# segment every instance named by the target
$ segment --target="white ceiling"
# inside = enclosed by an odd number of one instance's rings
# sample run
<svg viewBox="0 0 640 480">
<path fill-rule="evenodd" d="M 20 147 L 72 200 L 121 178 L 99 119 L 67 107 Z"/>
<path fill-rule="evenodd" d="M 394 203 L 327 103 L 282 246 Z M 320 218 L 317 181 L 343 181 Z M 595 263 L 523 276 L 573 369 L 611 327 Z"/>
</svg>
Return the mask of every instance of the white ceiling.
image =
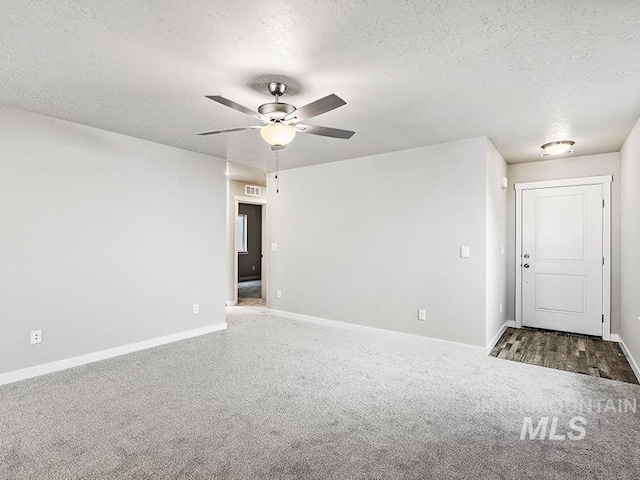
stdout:
<svg viewBox="0 0 640 480">
<path fill-rule="evenodd" d="M 210 137 L 195 136 L 198 131 L 256 124 L 256 120 L 204 98 L 217 93 L 253 109 L 271 100 L 265 83 L 286 78 L 295 94 L 282 98 L 297 107 L 334 92 L 348 103 L 307 123 L 357 131 L 349 141 L 300 134 L 281 154 L 281 168 L 326 162 L 487 135 L 509 163 L 539 160 L 541 143 L 566 138 L 576 140 L 576 155 L 618 151 L 640 113 L 640 3 L 636 0 L 489 0 L 477 1 L 397 0 L 214 1 L 70 0 L 54 2 L 3 0 L 0 18 L 0 103 L 18 108 L 225 158 L 233 165 L 244 164 L 244 172 L 273 170 L 276 158 L 255 130 Z"/>
</svg>

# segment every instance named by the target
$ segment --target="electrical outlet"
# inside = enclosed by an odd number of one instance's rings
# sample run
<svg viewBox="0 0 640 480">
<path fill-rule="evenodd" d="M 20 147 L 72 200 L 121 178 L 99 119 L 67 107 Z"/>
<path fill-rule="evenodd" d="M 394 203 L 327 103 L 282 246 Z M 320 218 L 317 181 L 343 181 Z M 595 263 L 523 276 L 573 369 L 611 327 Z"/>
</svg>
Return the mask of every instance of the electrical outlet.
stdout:
<svg viewBox="0 0 640 480">
<path fill-rule="evenodd" d="M 461 246 L 460 249 L 460 257 L 463 258 L 468 258 L 470 257 L 470 253 L 469 246 Z"/>
<path fill-rule="evenodd" d="M 272 243 L 271 246 L 271 251 L 275 252 L 276 251 L 278 250 L 278 246 L 277 243 Z"/>
<path fill-rule="evenodd" d="M 276 298 L 280 299 L 281 297 L 282 299 L 282 294 L 281 290 L 277 290 L 276 294 Z"/>
<path fill-rule="evenodd" d="M 35 330 L 31 331 L 31 344 L 36 344 L 41 343 L 42 339 L 42 331 L 40 330 Z"/>
<path fill-rule="evenodd" d="M 253 272 L 254 271 L 256 270 L 256 266 L 254 264 L 252 267 Z"/>
<path fill-rule="evenodd" d="M 199 314 L 199 304 L 194 304 L 193 307 L 193 313 L 195 314 Z"/>
<path fill-rule="evenodd" d="M 426 320 L 426 310 L 422 309 L 419 309 L 418 312 L 418 319 L 422 321 Z"/>
</svg>

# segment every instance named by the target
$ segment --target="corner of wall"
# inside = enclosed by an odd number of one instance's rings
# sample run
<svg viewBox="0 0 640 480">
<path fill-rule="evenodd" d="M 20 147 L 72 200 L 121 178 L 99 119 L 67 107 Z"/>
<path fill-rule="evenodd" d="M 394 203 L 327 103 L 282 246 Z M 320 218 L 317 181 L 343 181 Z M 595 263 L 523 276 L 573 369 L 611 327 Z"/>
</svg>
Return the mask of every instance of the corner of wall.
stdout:
<svg viewBox="0 0 640 480">
<path fill-rule="evenodd" d="M 640 361 L 640 298 L 638 294 L 640 290 L 640 253 L 637 248 L 640 235 L 640 217 L 637 210 L 640 203 L 640 192 L 638 188 L 640 184 L 640 118 L 626 140 L 620 152 L 620 164 L 621 240 L 621 305 L 620 336 L 625 347 L 625 354 L 631 357 L 631 363 L 638 365 Z"/>
<path fill-rule="evenodd" d="M 507 264 L 506 257 L 507 223 L 507 193 L 502 184 L 503 180 L 507 175 L 507 164 L 490 140 L 486 137 L 486 315 L 485 319 L 486 327 L 486 345 L 490 346 L 506 327 L 507 297 Z"/>
</svg>

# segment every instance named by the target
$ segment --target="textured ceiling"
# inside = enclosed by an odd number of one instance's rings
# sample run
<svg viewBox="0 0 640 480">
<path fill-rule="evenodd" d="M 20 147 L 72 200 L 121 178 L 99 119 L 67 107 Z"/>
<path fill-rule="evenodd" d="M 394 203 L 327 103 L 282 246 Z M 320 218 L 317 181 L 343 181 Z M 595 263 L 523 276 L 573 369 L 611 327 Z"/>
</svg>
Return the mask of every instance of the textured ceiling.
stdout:
<svg viewBox="0 0 640 480">
<path fill-rule="evenodd" d="M 332 92 L 342 97 L 348 104 L 307 123 L 354 130 L 358 133 L 349 141 L 300 134 L 281 154 L 282 168 L 326 162 L 487 135 L 509 163 L 539 160 L 539 145 L 548 141 L 570 138 L 576 141 L 576 155 L 618 151 L 640 113 L 640 1 L 562 0 L 405 1 L 351 0 L 263 1 L 259 0 L 213 1 L 70 0 L 56 1 L 3 0 L 0 21 L 0 103 L 14 107 L 221 157 L 265 172 L 274 169 L 274 155 L 255 130 L 200 138 L 197 131 L 255 124 L 254 119 L 203 98 L 217 93 L 253 109 L 271 99 L 264 87 L 269 80 L 288 79 L 294 94 L 282 98 L 298 107 Z"/>
</svg>

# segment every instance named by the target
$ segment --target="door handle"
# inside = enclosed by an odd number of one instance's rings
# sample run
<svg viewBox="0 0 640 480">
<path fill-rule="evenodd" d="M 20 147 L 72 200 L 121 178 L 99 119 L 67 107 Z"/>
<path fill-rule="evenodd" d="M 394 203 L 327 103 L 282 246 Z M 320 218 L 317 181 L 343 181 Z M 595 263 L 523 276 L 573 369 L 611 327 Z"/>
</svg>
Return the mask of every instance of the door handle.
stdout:
<svg viewBox="0 0 640 480">
<path fill-rule="evenodd" d="M 531 266 L 527 263 L 526 263 L 522 266 L 525 268 L 529 268 Z"/>
</svg>

